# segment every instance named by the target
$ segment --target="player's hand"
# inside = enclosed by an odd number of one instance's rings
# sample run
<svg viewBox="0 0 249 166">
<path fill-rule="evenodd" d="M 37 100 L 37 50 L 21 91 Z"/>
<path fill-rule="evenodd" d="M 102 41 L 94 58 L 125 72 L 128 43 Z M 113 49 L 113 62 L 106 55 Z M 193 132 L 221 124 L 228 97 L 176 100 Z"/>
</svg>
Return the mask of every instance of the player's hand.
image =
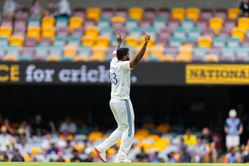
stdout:
<svg viewBox="0 0 249 166">
<path fill-rule="evenodd" d="M 120 32 L 119 32 L 117 36 L 117 41 L 118 43 L 122 43 L 123 39 L 123 38 Z"/>
<path fill-rule="evenodd" d="M 148 43 L 150 40 L 151 36 L 146 34 L 145 32 L 145 43 Z"/>
</svg>

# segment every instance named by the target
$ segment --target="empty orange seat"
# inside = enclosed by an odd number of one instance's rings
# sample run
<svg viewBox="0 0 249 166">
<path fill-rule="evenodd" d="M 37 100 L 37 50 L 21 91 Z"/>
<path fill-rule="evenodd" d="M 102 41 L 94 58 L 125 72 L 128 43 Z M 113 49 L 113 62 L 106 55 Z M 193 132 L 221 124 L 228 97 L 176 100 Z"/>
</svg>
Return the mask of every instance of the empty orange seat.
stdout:
<svg viewBox="0 0 249 166">
<path fill-rule="evenodd" d="M 109 47 L 109 38 L 108 37 L 100 36 L 102 37 L 98 37 L 96 43 L 96 45 L 94 46 L 101 47 L 105 47 L 105 48 Z"/>
<path fill-rule="evenodd" d="M 246 30 L 244 28 L 240 28 L 236 27 L 234 29 L 233 27 L 232 33 L 232 37 L 237 38 L 241 39 L 239 40 L 242 41 L 243 41 L 246 33 Z"/>
<path fill-rule="evenodd" d="M 27 31 L 27 36 L 29 37 L 36 38 L 34 39 L 40 40 L 40 28 L 38 27 L 29 27 Z"/>
<path fill-rule="evenodd" d="M 72 57 L 76 56 L 77 52 L 76 46 L 74 45 L 66 45 L 64 48 L 64 56 L 68 57 Z"/>
<path fill-rule="evenodd" d="M 10 37 L 12 33 L 12 28 L 10 27 L 0 27 L 0 35 L 1 37 L 5 37 L 10 38 Z"/>
<path fill-rule="evenodd" d="M 246 31 L 249 27 L 249 18 L 245 17 L 241 17 L 243 18 L 239 18 L 238 21 L 238 27 L 240 28 L 244 28 Z"/>
<path fill-rule="evenodd" d="M 51 38 L 49 39 L 54 40 L 55 36 L 55 29 L 53 28 L 46 28 L 42 30 L 42 37 L 45 38 Z"/>
<path fill-rule="evenodd" d="M 69 25 L 69 29 L 72 33 L 73 29 L 77 28 L 82 27 L 83 23 L 83 18 L 82 17 L 74 16 L 70 18 Z"/>
<path fill-rule="evenodd" d="M 193 45 L 192 47 L 192 45 L 184 44 L 186 45 L 181 45 L 179 48 L 179 53 L 182 54 L 186 55 L 187 56 L 192 56 Z"/>
<path fill-rule="evenodd" d="M 123 23 L 126 21 L 125 17 L 119 16 L 113 16 L 111 20 L 112 22 L 116 22 Z"/>
<path fill-rule="evenodd" d="M 228 11 L 228 18 L 231 19 L 237 19 L 240 13 L 240 9 L 238 8 L 230 8 Z"/>
<path fill-rule="evenodd" d="M 209 22 L 209 27 L 214 30 L 216 34 L 218 34 L 220 29 L 222 28 L 223 24 L 223 19 L 221 18 L 211 18 Z"/>
<path fill-rule="evenodd" d="M 92 47 L 95 45 L 95 38 L 94 37 L 90 37 L 84 36 L 86 37 L 83 37 L 82 41 L 82 45 Z"/>
<path fill-rule="evenodd" d="M 139 129 L 136 131 L 136 135 L 143 135 L 145 138 L 148 134 L 149 136 L 149 131 L 145 129 Z"/>
<path fill-rule="evenodd" d="M 43 152 L 41 148 L 32 148 L 31 150 L 31 154 L 35 155 L 33 154 L 39 154 L 43 153 Z"/>
<path fill-rule="evenodd" d="M 16 62 L 17 60 L 17 56 L 13 55 L 7 55 L 3 57 L 4 62 L 5 61 Z"/>
<path fill-rule="evenodd" d="M 174 19 L 179 20 L 183 20 L 185 17 L 185 9 L 183 8 L 173 8 L 171 12 L 171 17 Z"/>
<path fill-rule="evenodd" d="M 154 143 L 153 148 L 154 148 L 160 151 L 160 152 L 164 150 L 170 143 L 170 140 L 166 138 L 162 138 L 160 139 L 159 139 Z"/>
<path fill-rule="evenodd" d="M 10 39 L 10 45 L 15 46 L 22 47 L 23 46 L 24 38 L 21 36 L 12 36 Z"/>
<path fill-rule="evenodd" d="M 198 46 L 201 47 L 210 48 L 212 44 L 212 40 L 211 37 L 207 36 L 203 36 L 199 38 L 198 42 Z"/>
<path fill-rule="evenodd" d="M 192 57 L 190 56 L 188 56 L 180 54 L 176 57 L 175 61 L 180 62 L 191 62 L 192 61 Z"/>
<path fill-rule="evenodd" d="M 52 55 L 49 56 L 45 59 L 49 62 L 58 62 L 62 59 L 60 57 Z"/>
<path fill-rule="evenodd" d="M 129 17 L 133 19 L 135 19 L 139 21 L 141 21 L 143 17 L 143 9 L 139 7 L 132 7 L 134 8 L 130 8 L 129 13 Z"/>
<path fill-rule="evenodd" d="M 155 56 L 160 57 L 164 55 L 164 46 L 159 44 L 158 44 L 156 45 L 155 45 L 150 48 L 149 49 L 150 55 L 154 55 Z"/>
<path fill-rule="evenodd" d="M 219 60 L 217 55 L 213 54 L 208 54 L 205 58 L 206 62 L 218 62 Z"/>
<path fill-rule="evenodd" d="M 42 20 L 42 29 L 49 28 L 53 28 L 55 24 L 55 18 L 53 17 L 44 17 Z"/>
<path fill-rule="evenodd" d="M 104 133 L 98 132 L 91 132 L 88 137 L 89 140 L 91 141 L 95 141 L 101 138 L 102 138 L 103 134 Z"/>
<path fill-rule="evenodd" d="M 89 37 L 93 37 L 96 38 L 99 34 L 99 28 L 95 26 L 89 26 L 91 27 L 87 27 L 85 32 L 85 36 Z"/>
<path fill-rule="evenodd" d="M 72 59 L 76 62 L 86 62 L 90 59 L 88 57 L 84 56 L 76 56 Z"/>
<path fill-rule="evenodd" d="M 136 47 L 139 43 L 139 41 L 137 37 L 127 36 L 125 40 L 125 43 L 127 46 L 131 46 Z"/>
<path fill-rule="evenodd" d="M 92 55 L 92 56 L 96 56 L 95 55 L 99 57 L 104 57 L 106 53 L 107 48 L 106 50 L 106 48 L 94 47 L 93 46 Z"/>
<path fill-rule="evenodd" d="M 101 9 L 97 7 L 91 7 L 93 8 L 89 8 L 87 9 L 86 18 L 88 19 L 92 19 L 96 21 L 98 21 L 100 17 L 101 13 Z"/>
<path fill-rule="evenodd" d="M 89 26 L 91 27 L 87 27 L 85 32 L 85 36 L 89 37 L 93 37 L 96 38 L 98 36 L 99 32 L 99 31 L 98 27 L 94 26 Z"/>
<path fill-rule="evenodd" d="M 200 13 L 200 9 L 198 8 L 187 8 L 187 12 L 186 10 L 187 14 L 187 18 L 189 19 L 193 19 L 191 20 L 197 21 L 199 18 Z"/>
</svg>

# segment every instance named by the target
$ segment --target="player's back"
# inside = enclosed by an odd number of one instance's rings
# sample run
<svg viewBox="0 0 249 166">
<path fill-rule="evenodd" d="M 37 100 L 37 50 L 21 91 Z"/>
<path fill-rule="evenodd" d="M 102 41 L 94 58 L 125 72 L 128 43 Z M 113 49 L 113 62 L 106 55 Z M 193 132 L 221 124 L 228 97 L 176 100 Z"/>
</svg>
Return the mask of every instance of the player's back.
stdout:
<svg viewBox="0 0 249 166">
<path fill-rule="evenodd" d="M 131 72 L 130 65 L 130 61 L 120 61 L 116 58 L 118 57 L 113 57 L 113 58 L 110 64 L 110 77 L 112 85 L 111 90 L 111 98 L 122 99 L 129 99 L 130 97 L 130 78 Z"/>
</svg>

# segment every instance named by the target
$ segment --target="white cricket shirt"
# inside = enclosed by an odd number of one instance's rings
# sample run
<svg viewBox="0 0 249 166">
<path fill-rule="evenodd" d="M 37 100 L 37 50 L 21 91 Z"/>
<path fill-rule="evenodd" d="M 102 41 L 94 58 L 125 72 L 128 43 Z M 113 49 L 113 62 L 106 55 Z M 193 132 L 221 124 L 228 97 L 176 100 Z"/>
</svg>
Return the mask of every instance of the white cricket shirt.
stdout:
<svg viewBox="0 0 249 166">
<path fill-rule="evenodd" d="M 130 99 L 130 80 L 131 74 L 130 61 L 119 61 L 116 56 L 114 56 L 111 61 L 110 66 L 110 79 L 112 84 L 111 89 L 111 98 L 120 99 Z"/>
</svg>

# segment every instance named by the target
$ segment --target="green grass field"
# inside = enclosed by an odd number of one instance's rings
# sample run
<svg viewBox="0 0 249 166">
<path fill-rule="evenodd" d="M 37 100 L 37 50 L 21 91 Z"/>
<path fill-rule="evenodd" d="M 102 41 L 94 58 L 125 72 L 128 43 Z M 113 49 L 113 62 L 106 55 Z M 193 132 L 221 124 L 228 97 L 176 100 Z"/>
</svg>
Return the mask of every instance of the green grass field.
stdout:
<svg viewBox="0 0 249 166">
<path fill-rule="evenodd" d="M 148 163 L 128 163 L 130 164 L 123 163 L 119 164 L 109 163 L 1 163 L 0 161 L 0 166 L 117 166 L 121 165 L 126 166 L 227 166 L 228 164 L 187 164 L 183 163 L 179 164 L 172 164 L 162 163 L 158 164 Z M 249 164 L 230 164 L 228 165 L 235 166 L 244 166 Z"/>
</svg>

